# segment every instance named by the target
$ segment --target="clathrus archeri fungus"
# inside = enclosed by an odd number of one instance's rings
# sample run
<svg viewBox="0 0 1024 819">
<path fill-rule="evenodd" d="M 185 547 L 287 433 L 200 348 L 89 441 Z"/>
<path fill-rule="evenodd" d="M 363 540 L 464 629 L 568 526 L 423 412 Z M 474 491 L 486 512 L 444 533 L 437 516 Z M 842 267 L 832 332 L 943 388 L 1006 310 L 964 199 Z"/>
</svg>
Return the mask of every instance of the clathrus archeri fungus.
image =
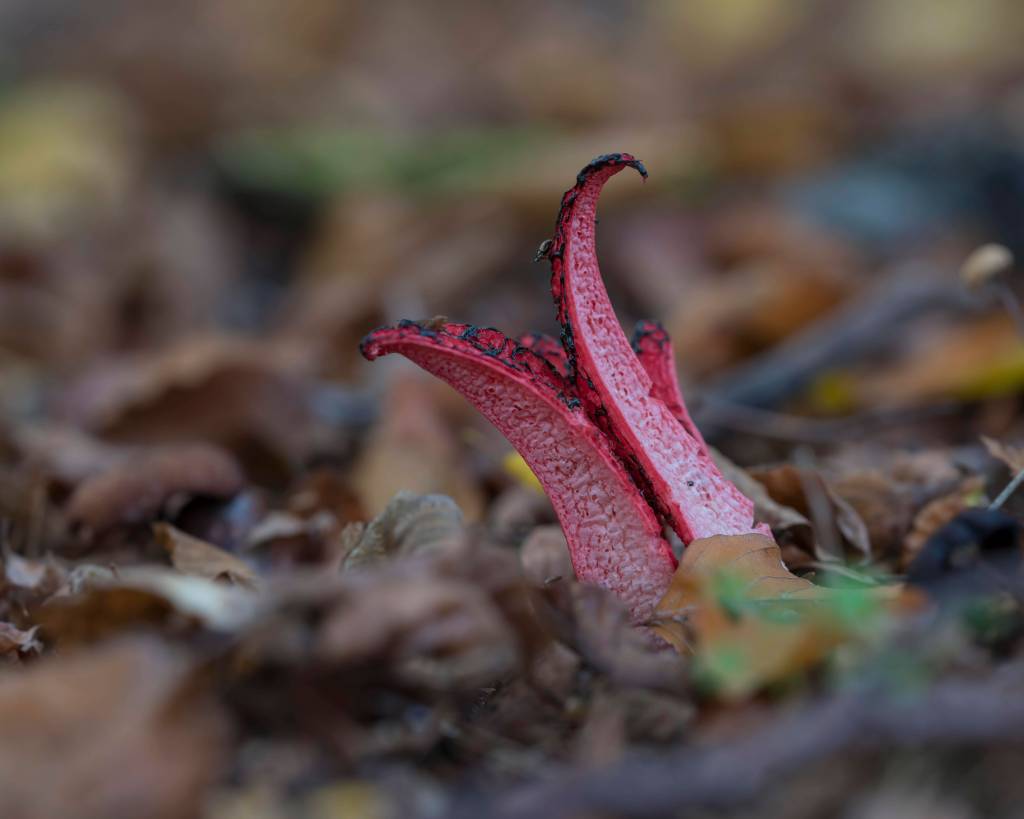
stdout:
<svg viewBox="0 0 1024 819">
<path fill-rule="evenodd" d="M 502 432 L 533 470 L 549 497 L 565 533 L 577 578 L 611 589 L 626 602 L 637 620 L 645 618 L 665 591 L 677 563 L 662 530 L 667 524 L 685 544 L 702 537 L 765 531 L 753 523 L 753 503 L 720 474 L 687 410 L 677 383 L 673 355 L 667 334 L 656 322 L 640 322 L 630 344 L 618 322 L 601 277 L 595 252 L 595 211 L 604 182 L 627 166 L 647 177 L 643 163 L 626 153 L 597 157 L 578 174 L 575 186 L 564 194 L 554 236 L 545 251 L 552 268 L 551 287 L 562 329 L 561 342 L 534 334 L 514 340 L 493 329 L 464 324 L 403 321 L 368 334 L 360 348 L 369 360 L 397 352 L 453 386 Z"/>
</svg>

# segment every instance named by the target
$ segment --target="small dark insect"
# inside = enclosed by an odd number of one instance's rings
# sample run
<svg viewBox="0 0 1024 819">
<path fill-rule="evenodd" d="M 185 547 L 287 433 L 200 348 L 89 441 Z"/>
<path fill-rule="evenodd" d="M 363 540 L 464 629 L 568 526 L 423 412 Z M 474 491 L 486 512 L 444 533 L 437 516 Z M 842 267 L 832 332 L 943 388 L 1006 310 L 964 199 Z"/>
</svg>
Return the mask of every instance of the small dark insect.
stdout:
<svg viewBox="0 0 1024 819">
<path fill-rule="evenodd" d="M 534 262 L 538 262 L 548 257 L 550 251 L 553 243 L 553 239 L 545 239 L 539 246 L 533 260 Z"/>
<path fill-rule="evenodd" d="M 448 317 L 444 315 L 437 315 L 420 323 L 421 328 L 436 332 L 442 329 L 448 322 Z"/>
</svg>

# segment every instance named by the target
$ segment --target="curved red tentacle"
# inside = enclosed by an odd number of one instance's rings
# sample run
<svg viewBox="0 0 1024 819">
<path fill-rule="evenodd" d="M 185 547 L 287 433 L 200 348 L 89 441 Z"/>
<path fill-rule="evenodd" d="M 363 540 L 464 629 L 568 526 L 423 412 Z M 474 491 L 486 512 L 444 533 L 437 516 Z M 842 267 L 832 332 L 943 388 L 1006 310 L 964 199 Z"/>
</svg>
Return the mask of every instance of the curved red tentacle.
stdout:
<svg viewBox="0 0 1024 819">
<path fill-rule="evenodd" d="M 679 385 L 674 353 L 669 335 L 660 322 L 652 320 L 641 320 L 635 325 L 631 341 L 631 345 L 641 364 L 652 381 L 652 396 L 663 402 L 685 431 L 698 445 L 704 453 L 708 453 L 707 445 L 689 413 Z"/>
<path fill-rule="evenodd" d="M 625 601 L 638 621 L 648 616 L 667 587 L 677 562 L 662 535 L 660 524 L 599 431 L 583 413 L 568 381 L 558 374 L 548 362 L 496 330 L 451 323 L 439 328 L 404 322 L 396 327 L 377 330 L 364 339 L 360 349 L 369 360 L 391 353 L 400 353 L 458 390 L 511 442 L 534 472 L 550 498 L 565 533 L 576 574 L 580 580 L 609 588 Z"/>
<path fill-rule="evenodd" d="M 705 451 L 692 436 L 684 434 L 668 406 L 656 396 L 653 381 L 634 354 L 611 305 L 598 267 L 595 244 L 595 219 L 598 197 L 606 181 L 627 166 L 646 176 L 645 166 L 629 154 L 611 154 L 598 157 L 579 173 L 576 185 L 564 195 L 549 256 L 552 267 L 552 289 L 563 330 L 563 339 L 576 391 L 587 413 L 604 432 L 654 508 L 673 527 L 685 544 L 698 537 L 754 531 L 752 502 L 722 476 Z"/>
<path fill-rule="evenodd" d="M 520 344 L 535 353 L 546 361 L 561 375 L 567 378 L 569 374 L 568 359 L 560 341 L 552 337 L 542 333 L 531 332 L 523 335 L 517 339 Z"/>
</svg>

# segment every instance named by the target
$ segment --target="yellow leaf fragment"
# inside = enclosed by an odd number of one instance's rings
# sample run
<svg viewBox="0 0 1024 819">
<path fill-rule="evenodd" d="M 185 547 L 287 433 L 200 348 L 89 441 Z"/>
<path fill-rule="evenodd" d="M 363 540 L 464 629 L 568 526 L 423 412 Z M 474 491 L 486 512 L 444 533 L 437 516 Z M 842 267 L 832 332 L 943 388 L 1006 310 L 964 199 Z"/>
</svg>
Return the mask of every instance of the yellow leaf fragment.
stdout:
<svg viewBox="0 0 1024 819">
<path fill-rule="evenodd" d="M 517 452 L 512 451 L 505 456 L 502 462 L 502 466 L 505 472 L 519 483 L 527 488 L 538 492 L 543 493 L 543 489 L 539 481 L 525 461 Z"/>
</svg>

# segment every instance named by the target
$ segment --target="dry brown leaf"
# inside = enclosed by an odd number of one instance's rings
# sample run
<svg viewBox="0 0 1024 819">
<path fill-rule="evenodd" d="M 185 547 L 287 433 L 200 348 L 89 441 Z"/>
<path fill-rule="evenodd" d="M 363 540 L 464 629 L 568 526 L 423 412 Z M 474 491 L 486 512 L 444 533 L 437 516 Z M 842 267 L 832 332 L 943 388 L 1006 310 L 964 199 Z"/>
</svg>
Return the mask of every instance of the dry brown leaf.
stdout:
<svg viewBox="0 0 1024 819">
<path fill-rule="evenodd" d="M 252 665 L 309 662 L 328 675 L 324 682 L 336 696 L 340 677 L 361 688 L 369 678 L 384 686 L 397 685 L 418 690 L 479 694 L 478 686 L 491 683 L 517 670 L 533 655 L 542 635 L 530 606 L 529 592 L 512 551 L 468 546 L 457 553 L 436 552 L 381 563 L 354 573 L 293 572 L 269 587 L 262 616 L 242 634 L 242 652 Z M 372 705 L 357 698 L 354 709 Z"/>
<path fill-rule="evenodd" d="M 259 577 L 251 566 L 236 556 L 212 544 L 191 536 L 167 523 L 156 523 L 153 527 L 154 534 L 158 543 L 168 551 L 173 567 L 184 573 L 213 580 L 223 580 L 250 588 L 256 588 L 259 584 Z"/>
<path fill-rule="evenodd" d="M 204 495 L 216 497 L 230 497 L 244 486 L 244 474 L 234 457 L 220 448 L 205 444 L 193 444 L 186 446 L 161 448 L 125 462 L 87 480 L 76 489 L 68 503 L 67 512 L 70 522 L 84 530 L 83 535 L 102 532 L 116 525 L 145 523 L 156 517 L 171 498 L 180 495 Z"/>
<path fill-rule="evenodd" d="M 1014 474 L 1024 470 L 1024 446 L 1017 446 L 1003 443 L 984 435 L 980 438 L 991 456 L 1005 464 Z"/>
<path fill-rule="evenodd" d="M 465 533 L 461 511 L 451 498 L 441 495 L 418 495 L 401 490 L 393 497 L 384 510 L 366 526 L 355 546 L 346 555 L 342 566 L 347 570 L 365 567 L 386 559 L 458 548 L 465 544 Z"/>
<path fill-rule="evenodd" d="M 123 462 L 134 453 L 132 448 L 103 442 L 76 428 L 57 424 L 37 424 L 13 430 L 14 445 L 26 461 L 39 469 L 50 478 L 69 486 L 75 486 L 91 476 L 111 469 Z"/>
<path fill-rule="evenodd" d="M 147 357 L 110 363 L 84 376 L 70 387 L 65 398 L 68 416 L 80 425 L 102 434 L 105 439 L 127 443 L 153 444 L 208 441 L 232 450 L 246 463 L 246 467 L 274 481 L 290 471 L 308 452 L 313 422 L 309 400 L 310 383 L 303 378 L 308 367 L 302 356 L 290 348 L 228 338 L 215 337 L 193 339 Z"/>
<path fill-rule="evenodd" d="M 907 569 L 931 537 L 963 511 L 976 503 L 984 489 L 985 482 L 983 476 L 970 476 L 962 481 L 956 489 L 933 500 L 927 504 L 917 513 L 910 531 L 904 539 L 900 563 L 903 570 Z"/>
<path fill-rule="evenodd" d="M 837 494 L 819 471 L 790 464 L 784 464 L 774 467 L 748 470 L 752 477 L 764 486 L 775 501 L 796 510 L 810 520 L 812 516 L 812 503 L 821 500 L 827 507 L 826 524 L 834 527 L 833 535 L 839 533 L 843 542 L 835 545 L 841 549 L 836 553 L 826 546 L 828 533 L 816 532 L 814 556 L 819 560 L 843 560 L 848 554 L 859 559 L 864 559 L 871 556 L 871 545 L 865 524 L 852 506 Z"/>
<path fill-rule="evenodd" d="M 563 578 L 544 585 L 535 599 L 535 610 L 552 634 L 596 669 L 613 681 L 628 687 L 642 687 L 679 694 L 687 687 L 684 660 L 674 652 L 666 651 L 664 642 L 650 634 L 648 630 L 636 627 L 623 603 L 611 592 L 598 586 L 579 583 L 572 579 Z"/>
<path fill-rule="evenodd" d="M 737 486 L 744 495 L 755 503 L 754 517 L 756 521 L 768 524 L 777 540 L 784 546 L 790 545 L 810 556 L 815 554 L 815 545 L 813 528 L 806 516 L 790 506 L 778 502 L 769 493 L 765 485 L 753 477 L 750 472 L 734 463 L 713 447 L 708 447 L 715 463 L 724 476 Z"/>
<path fill-rule="evenodd" d="M 119 642 L 77 653 L 41 660 L 23 672 L 0 677 L 0 722 L 4 727 L 0 741 L 0 815 L 22 819 L 49 819 L 56 816 L 73 816 L 85 819 L 131 819 L 142 816 L 164 819 L 198 815 L 204 792 L 218 776 L 224 761 L 226 733 L 224 719 L 216 705 L 196 686 L 190 686 L 192 666 L 183 656 L 154 641 Z"/>
<path fill-rule="evenodd" d="M 783 563 L 779 546 L 766 536 L 757 534 L 730 536 L 721 535 L 695 540 L 685 549 L 671 584 L 656 608 L 655 618 L 680 615 L 695 609 L 705 600 L 706 586 L 716 575 L 724 571 L 740 584 L 739 591 L 749 600 L 762 600 L 783 598 L 824 599 L 829 591 L 793 574 Z"/>
<path fill-rule="evenodd" d="M 827 605 L 846 592 L 820 587 L 792 574 L 782 562 L 780 548 L 768 537 L 757 534 L 718 536 L 695 540 L 686 548 L 674 577 L 649 624 L 653 631 L 682 653 L 694 654 L 699 673 L 711 681 L 719 697 L 742 698 L 768 684 L 787 678 L 822 661 L 835 646 L 851 636 L 851 627 L 833 614 Z M 882 588 L 858 592 L 864 602 L 898 599 L 900 589 Z"/>
<path fill-rule="evenodd" d="M 200 577 L 184 575 L 174 569 L 153 566 L 133 567 L 117 570 L 83 564 L 69 574 L 67 588 L 59 592 L 33 613 L 45 636 L 64 644 L 94 642 L 123 632 L 150 628 L 176 633 L 188 633 L 200 627 L 226 632 L 236 631 L 248 623 L 257 610 L 257 597 L 245 588 L 230 586 Z"/>
<path fill-rule="evenodd" d="M 866 527 L 874 559 L 892 558 L 898 555 L 903 539 L 911 527 L 915 511 L 921 503 L 920 496 L 927 490 L 919 484 L 902 483 L 895 475 L 874 469 L 868 469 L 837 476 L 830 482 L 835 493 L 854 509 Z"/>
<path fill-rule="evenodd" d="M 287 512 L 272 511 L 250 530 L 246 539 L 246 551 L 264 557 L 274 566 L 284 566 L 302 564 L 337 564 L 347 552 L 343 546 L 337 520 L 331 512 L 324 510 L 308 517 L 303 517 Z"/>
<path fill-rule="evenodd" d="M 38 653 L 42 651 L 42 645 L 36 637 L 37 626 L 23 631 L 10 623 L 0 622 L 0 657 L 5 657 L 27 655 Z"/>
<path fill-rule="evenodd" d="M 365 509 L 372 515 L 380 514 L 397 493 L 404 490 L 422 495 L 438 493 L 452 497 L 470 521 L 480 520 L 484 502 L 478 483 L 466 470 L 456 439 L 439 410 L 436 386 L 413 372 L 397 378 L 383 401 L 383 412 L 367 439 L 363 453 L 356 467 L 353 482 Z"/>
</svg>

